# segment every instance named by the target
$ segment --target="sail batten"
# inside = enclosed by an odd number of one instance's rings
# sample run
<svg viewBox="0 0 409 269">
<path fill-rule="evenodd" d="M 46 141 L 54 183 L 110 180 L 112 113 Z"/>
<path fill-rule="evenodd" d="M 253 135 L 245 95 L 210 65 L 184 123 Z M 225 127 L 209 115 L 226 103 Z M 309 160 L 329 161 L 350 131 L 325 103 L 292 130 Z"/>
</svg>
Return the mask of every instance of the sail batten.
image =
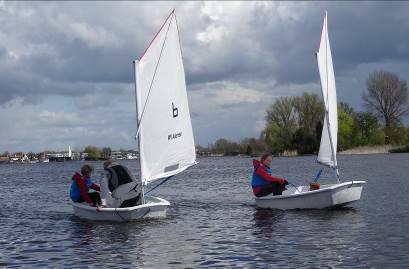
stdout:
<svg viewBox="0 0 409 269">
<path fill-rule="evenodd" d="M 324 119 L 319 152 L 317 161 L 322 164 L 333 168 L 337 168 L 337 161 L 336 157 L 337 147 L 338 118 L 337 109 L 337 103 L 335 79 L 330 44 L 328 35 L 327 14 L 325 14 L 319 48 L 316 54 L 320 77 L 320 81 L 326 113 Z"/>
<path fill-rule="evenodd" d="M 139 61 L 135 61 L 135 72 L 137 97 L 138 131 L 141 171 L 141 177 L 147 183 L 162 178 L 171 176 L 180 173 L 195 163 L 196 158 L 193 134 L 188 103 L 184 70 L 179 37 L 175 14 L 172 12 L 163 25 Z"/>
</svg>

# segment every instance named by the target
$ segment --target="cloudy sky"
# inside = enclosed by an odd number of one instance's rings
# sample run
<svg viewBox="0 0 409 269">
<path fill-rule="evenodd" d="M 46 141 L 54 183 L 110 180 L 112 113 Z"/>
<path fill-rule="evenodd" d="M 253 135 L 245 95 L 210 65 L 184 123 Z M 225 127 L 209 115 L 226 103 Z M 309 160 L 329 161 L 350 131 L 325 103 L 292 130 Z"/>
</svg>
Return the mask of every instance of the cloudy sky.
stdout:
<svg viewBox="0 0 409 269">
<path fill-rule="evenodd" d="M 258 136 L 264 125 L 265 110 L 277 97 L 298 95 L 304 92 L 320 93 L 317 68 L 314 53 L 318 45 L 324 11 L 329 10 L 329 32 L 333 55 L 339 101 L 348 102 L 357 109 L 363 109 L 361 96 L 369 73 L 376 70 L 394 71 L 404 80 L 409 80 L 409 3 L 401 2 L 281 2 L 150 2 L 0 2 L 0 151 L 41 151 L 47 149 L 63 150 L 69 147 L 80 149 L 87 145 L 108 146 L 114 149 L 124 148 L 128 149 L 137 148 L 134 138 L 136 125 L 132 60 L 140 56 L 171 10 L 175 8 L 178 19 L 195 140 L 197 144 L 206 145 L 221 137 L 238 141 L 247 136 Z"/>
</svg>

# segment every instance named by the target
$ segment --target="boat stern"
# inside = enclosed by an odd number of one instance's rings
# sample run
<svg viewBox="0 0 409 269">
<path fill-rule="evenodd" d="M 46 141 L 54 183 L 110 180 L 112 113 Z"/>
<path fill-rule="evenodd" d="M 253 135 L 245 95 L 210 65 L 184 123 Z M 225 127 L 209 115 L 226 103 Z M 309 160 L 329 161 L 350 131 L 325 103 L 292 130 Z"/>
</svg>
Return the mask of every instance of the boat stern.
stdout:
<svg viewBox="0 0 409 269">
<path fill-rule="evenodd" d="M 353 202 L 360 200 L 363 187 L 364 186 L 366 182 L 364 181 L 349 181 L 351 182 L 346 182 L 342 183 L 339 187 L 334 189 L 332 193 L 332 205 L 333 207 L 337 207 L 344 206 Z"/>
</svg>

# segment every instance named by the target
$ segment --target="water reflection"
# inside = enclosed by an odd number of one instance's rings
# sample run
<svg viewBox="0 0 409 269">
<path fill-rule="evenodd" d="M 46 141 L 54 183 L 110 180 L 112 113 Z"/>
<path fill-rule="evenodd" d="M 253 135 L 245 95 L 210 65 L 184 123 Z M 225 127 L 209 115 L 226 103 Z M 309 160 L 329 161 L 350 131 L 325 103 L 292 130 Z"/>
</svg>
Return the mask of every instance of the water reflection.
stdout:
<svg viewBox="0 0 409 269">
<path fill-rule="evenodd" d="M 99 250 L 91 255 L 95 259 L 93 264 L 111 264 L 136 267 L 140 267 L 144 264 L 142 258 L 145 248 L 143 232 L 146 225 L 143 221 L 139 222 L 120 223 L 114 222 L 94 222 L 85 220 L 72 216 L 70 219 L 71 232 L 70 236 L 72 243 L 72 250 L 80 261 L 89 257 L 90 251 Z"/>
<path fill-rule="evenodd" d="M 259 208 L 256 207 L 254 211 L 253 218 L 254 226 L 253 235 L 258 236 L 260 236 L 264 238 L 271 238 L 274 231 L 276 229 L 275 224 L 277 224 L 284 215 L 284 211 L 278 210 L 267 209 Z"/>
</svg>

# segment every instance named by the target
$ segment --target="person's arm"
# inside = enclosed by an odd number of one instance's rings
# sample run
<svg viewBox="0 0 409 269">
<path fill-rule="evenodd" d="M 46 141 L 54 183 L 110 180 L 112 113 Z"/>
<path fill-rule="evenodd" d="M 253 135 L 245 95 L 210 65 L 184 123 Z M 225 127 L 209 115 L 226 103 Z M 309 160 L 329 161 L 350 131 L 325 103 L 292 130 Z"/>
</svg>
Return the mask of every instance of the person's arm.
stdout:
<svg viewBox="0 0 409 269">
<path fill-rule="evenodd" d="M 92 189 L 99 192 L 101 191 L 100 186 L 96 185 L 98 184 L 92 183 L 90 187 Z"/>
<path fill-rule="evenodd" d="M 266 180 L 266 181 L 279 183 L 280 184 L 284 184 L 285 180 L 281 178 L 275 177 L 268 174 L 264 167 L 260 166 L 255 170 L 256 174 Z"/>
</svg>

